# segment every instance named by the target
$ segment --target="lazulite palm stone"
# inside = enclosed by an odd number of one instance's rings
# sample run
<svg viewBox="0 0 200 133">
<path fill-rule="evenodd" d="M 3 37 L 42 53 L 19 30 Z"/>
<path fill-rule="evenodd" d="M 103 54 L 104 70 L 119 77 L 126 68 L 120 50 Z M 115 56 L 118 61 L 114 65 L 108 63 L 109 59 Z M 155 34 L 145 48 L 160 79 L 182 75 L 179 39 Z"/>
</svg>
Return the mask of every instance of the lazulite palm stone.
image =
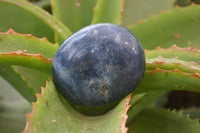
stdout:
<svg viewBox="0 0 200 133">
<path fill-rule="evenodd" d="M 73 103 L 82 106 L 92 107 L 99 106 L 114 102 L 119 100 L 126 96 L 130 93 L 137 87 L 141 80 L 144 74 L 145 68 L 145 57 L 143 49 L 141 45 L 135 36 L 127 29 L 117 25 L 105 23 L 88 26 L 82 29 L 75 33 L 65 40 L 58 50 L 54 58 L 52 66 L 53 74 L 53 79 L 56 87 L 61 94 L 67 99 Z"/>
</svg>

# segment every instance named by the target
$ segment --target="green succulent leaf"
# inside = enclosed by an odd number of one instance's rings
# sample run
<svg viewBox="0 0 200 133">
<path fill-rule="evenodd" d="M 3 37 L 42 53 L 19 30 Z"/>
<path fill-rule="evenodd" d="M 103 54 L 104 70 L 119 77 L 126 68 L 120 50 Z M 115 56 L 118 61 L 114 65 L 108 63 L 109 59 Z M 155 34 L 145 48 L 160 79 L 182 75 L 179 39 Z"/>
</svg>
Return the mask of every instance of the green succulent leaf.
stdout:
<svg viewBox="0 0 200 133">
<path fill-rule="evenodd" d="M 35 5 L 40 6 L 38 7 L 44 8 L 50 6 L 51 3 L 50 0 L 37 0 L 33 1 L 29 0 L 31 2 Z"/>
<path fill-rule="evenodd" d="M 198 65 L 198 64 L 194 62 L 190 62 L 178 59 L 179 58 L 169 58 L 157 57 L 159 58 L 146 59 L 146 69 L 149 70 L 156 70 L 154 69 L 158 68 L 166 70 L 173 70 L 177 69 L 183 72 L 192 73 L 200 73 L 200 65 Z"/>
<path fill-rule="evenodd" d="M 191 108 L 184 109 L 179 111 L 183 113 L 181 114 L 187 115 L 191 118 L 189 119 L 200 119 L 200 108 L 198 107 L 193 107 Z"/>
<path fill-rule="evenodd" d="M 129 132 L 130 133 L 146 133 L 148 130 L 148 133 L 191 133 L 196 133 L 200 131 L 200 126 L 197 120 L 192 120 L 188 118 L 188 117 L 174 111 L 165 110 L 153 109 L 146 109 L 141 112 L 128 124 Z"/>
<path fill-rule="evenodd" d="M 198 48 L 199 50 L 200 46 L 199 44 L 200 40 L 199 36 L 200 32 L 200 25 L 199 27 L 200 19 L 200 6 L 194 5 L 191 6 L 182 8 L 176 8 L 170 12 L 166 12 L 162 13 L 158 16 L 142 21 L 141 23 L 128 28 L 137 36 L 137 37 L 140 41 L 144 49 L 148 49 L 150 50 L 154 49 L 158 46 L 162 47 L 163 48 L 167 48 L 171 46 L 171 44 L 175 44 L 180 47 L 188 47 L 192 46 Z"/>
<path fill-rule="evenodd" d="M 174 5 L 177 0 L 167 0 L 163 1 L 157 0 L 125 0 L 124 10 L 122 24 L 124 26 L 136 24 L 138 22 L 151 16 L 152 15 L 157 15 L 161 13 L 163 11 L 168 11 L 174 8 Z"/>
<path fill-rule="evenodd" d="M 53 44 L 49 42 L 46 38 L 39 38 L 35 37 L 30 34 L 20 34 L 15 32 L 11 29 L 10 29 L 5 33 L 1 33 L 0 31 L 0 53 L 6 53 L 19 52 L 29 54 L 40 54 L 47 58 L 52 59 L 53 59 L 54 56 L 59 46 L 57 45 L 59 44 Z"/>
<path fill-rule="evenodd" d="M 197 63 L 200 64 L 200 50 L 197 49 L 193 47 L 184 48 L 180 48 L 175 45 L 172 46 L 172 47 L 165 49 L 158 47 L 156 49 L 152 50 L 145 50 L 145 56 L 149 59 L 153 58 L 157 58 L 157 57 L 161 56 L 165 58 L 172 58 L 176 57 L 180 59 L 180 60 L 189 61 L 191 62 L 192 61 Z"/>
<path fill-rule="evenodd" d="M 3 78 L 15 88 L 20 94 L 30 102 L 35 101 L 36 101 L 36 98 L 34 90 L 30 87 L 29 86 L 26 81 L 22 78 L 20 74 L 15 71 L 11 66 L 4 65 L 0 65 L 0 76 Z"/>
<path fill-rule="evenodd" d="M 124 132 L 126 131 L 125 124 L 127 118 L 126 113 L 129 107 L 129 103 L 130 97 L 125 98 L 113 109 L 109 112 L 103 115 L 99 116 L 86 116 L 79 113 L 74 110 L 65 99 L 60 96 L 57 92 L 52 81 L 48 81 L 46 88 L 42 88 L 42 93 L 41 95 L 37 95 L 38 100 L 37 102 L 33 104 L 33 108 L 32 113 L 28 114 L 27 117 L 27 124 L 24 133 L 29 133 L 38 131 L 43 132 L 53 133 L 58 132 L 96 132 L 113 133 Z"/>
<path fill-rule="evenodd" d="M 192 0 L 177 0 L 175 4 L 179 6 L 186 6 L 190 5 Z"/>
<path fill-rule="evenodd" d="M 14 69 L 19 72 L 18 74 L 27 82 L 30 87 L 34 89 L 34 94 L 36 93 L 40 93 L 41 91 L 41 86 L 45 86 L 45 81 L 49 79 L 51 76 L 51 66 L 52 60 L 51 60 L 54 56 L 59 45 L 50 43 L 47 39 L 43 38 L 42 39 L 38 38 L 35 37 L 29 34 L 21 34 L 17 33 L 10 29 L 7 33 L 0 33 L 0 64 L 9 65 L 21 65 L 19 66 L 13 66 Z M 15 77 L 16 82 L 18 79 L 20 82 L 20 78 Z M 26 98 L 30 97 L 27 94 Z"/>
<path fill-rule="evenodd" d="M 47 12 L 43 10 L 39 7 L 32 4 L 24 0 L 0 0 L 0 15 L 1 19 L 0 30 L 4 32 L 11 28 L 18 32 L 23 33 L 29 33 L 35 35 L 33 36 L 42 37 L 47 37 L 50 41 L 54 42 L 55 38 L 54 37 L 54 33 L 56 33 L 58 38 L 56 39 L 59 44 L 61 44 L 71 33 L 63 24 L 54 17 Z"/>
<path fill-rule="evenodd" d="M 134 94 L 142 93 L 147 92 L 153 91 L 170 90 L 181 90 L 194 91 L 199 92 L 200 90 L 200 74 L 198 73 L 189 73 L 183 72 L 179 70 L 165 70 L 157 68 L 158 69 L 152 70 L 146 70 L 145 74 L 143 79 L 139 85 L 133 93 Z"/>
<path fill-rule="evenodd" d="M 21 66 L 13 66 L 14 69 L 20 73 L 20 74 L 23 78 L 29 85 L 29 87 L 30 85 L 32 89 L 33 88 L 35 93 L 41 93 L 41 87 L 46 85 L 46 80 L 50 80 L 48 79 L 52 77 L 51 71 L 47 72 L 46 72 L 39 70 L 25 67 Z"/>
<path fill-rule="evenodd" d="M 38 55 L 26 54 L 20 51 L 18 51 L 18 52 L 2 54 L 0 54 L 0 64 L 3 65 L 19 65 L 32 68 L 36 69 L 43 70 L 43 71 L 48 73 L 51 72 L 51 68 L 52 60 L 49 60 L 44 57 L 40 55 Z"/>
<path fill-rule="evenodd" d="M 123 11 L 124 1 L 126 0 L 98 0 L 97 3 L 96 7 L 94 9 L 94 14 L 92 22 L 92 24 L 101 23 L 108 23 L 117 24 L 121 24 Z"/>
<path fill-rule="evenodd" d="M 141 111 L 149 105 L 153 103 L 160 97 L 165 93 L 167 92 L 165 91 L 157 91 L 155 92 L 151 92 L 143 93 L 135 95 L 132 96 L 131 99 L 130 103 L 131 105 L 130 109 L 128 111 L 128 118 L 127 123 L 128 123 Z"/>
<path fill-rule="evenodd" d="M 90 24 L 91 24 L 92 19 L 93 15 L 93 8 L 95 7 L 96 3 L 97 0 L 52 0 L 52 3 L 53 15 L 61 21 L 74 32 Z"/>
</svg>

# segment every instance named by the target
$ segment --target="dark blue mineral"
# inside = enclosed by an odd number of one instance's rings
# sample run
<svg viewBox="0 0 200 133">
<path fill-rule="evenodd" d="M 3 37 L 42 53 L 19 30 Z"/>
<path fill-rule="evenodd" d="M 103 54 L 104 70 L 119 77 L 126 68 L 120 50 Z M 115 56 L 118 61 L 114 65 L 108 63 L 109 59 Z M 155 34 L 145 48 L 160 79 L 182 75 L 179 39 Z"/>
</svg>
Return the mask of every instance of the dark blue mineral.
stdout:
<svg viewBox="0 0 200 133">
<path fill-rule="evenodd" d="M 117 25 L 105 23 L 88 26 L 82 29 L 75 33 L 65 40 L 58 50 L 54 58 L 52 67 L 53 71 L 53 79 L 56 87 L 61 94 L 67 99 L 73 103 L 77 104 L 81 106 L 93 107 L 103 105 L 117 101 L 128 95 L 130 93 L 137 87 L 141 80 L 144 74 L 145 68 L 145 57 L 143 49 L 141 45 L 135 36 L 127 29 Z"/>
</svg>

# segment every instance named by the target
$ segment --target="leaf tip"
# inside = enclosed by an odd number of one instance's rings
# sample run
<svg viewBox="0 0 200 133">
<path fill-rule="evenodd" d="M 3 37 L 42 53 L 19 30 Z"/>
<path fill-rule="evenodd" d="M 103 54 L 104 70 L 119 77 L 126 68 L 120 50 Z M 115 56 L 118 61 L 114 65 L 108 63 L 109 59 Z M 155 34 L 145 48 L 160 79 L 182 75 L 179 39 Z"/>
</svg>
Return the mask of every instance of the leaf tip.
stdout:
<svg viewBox="0 0 200 133">
<path fill-rule="evenodd" d="M 165 13 L 165 10 L 161 10 L 160 14 L 161 12 L 161 14 Z"/>
<path fill-rule="evenodd" d="M 192 0 L 191 5 L 196 5 L 195 2 L 194 3 Z"/>
<path fill-rule="evenodd" d="M 175 5 L 175 8 L 179 8 L 179 5 Z"/>
<path fill-rule="evenodd" d="M 81 6 L 81 2 L 80 4 L 81 0 L 77 0 L 74 5 L 75 8 L 80 8 Z"/>
<path fill-rule="evenodd" d="M 27 133 L 29 131 L 30 127 L 30 115 L 34 113 L 35 112 L 34 107 L 34 106 L 36 102 L 32 102 L 32 108 L 33 106 L 31 113 L 29 113 L 25 115 L 26 117 L 26 124 L 23 132 L 21 133 Z"/>
<path fill-rule="evenodd" d="M 121 133 L 125 133 L 129 130 L 128 129 L 126 126 L 126 122 L 128 118 L 128 117 L 127 113 L 131 105 L 129 103 L 131 99 L 131 97 L 129 94 L 128 97 L 127 97 L 125 105 L 126 107 L 123 114 L 122 115 L 122 122 L 120 127 L 120 131 Z"/>
<path fill-rule="evenodd" d="M 4 34 L 17 34 L 14 30 L 10 28 L 11 29 L 7 29 L 9 30 Z"/>
<path fill-rule="evenodd" d="M 138 24 L 142 24 L 143 22 L 143 20 L 139 20 L 137 23 Z"/>
</svg>

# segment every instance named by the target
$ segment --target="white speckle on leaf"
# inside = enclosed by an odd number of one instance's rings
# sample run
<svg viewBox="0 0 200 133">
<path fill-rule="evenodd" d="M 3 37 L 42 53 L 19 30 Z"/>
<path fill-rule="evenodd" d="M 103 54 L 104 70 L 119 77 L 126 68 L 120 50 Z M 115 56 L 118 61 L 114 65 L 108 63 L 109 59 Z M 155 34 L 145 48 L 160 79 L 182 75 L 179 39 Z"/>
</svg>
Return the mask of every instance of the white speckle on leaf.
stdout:
<svg viewBox="0 0 200 133">
<path fill-rule="evenodd" d="M 52 120 L 52 123 L 56 122 L 56 120 Z"/>
</svg>

